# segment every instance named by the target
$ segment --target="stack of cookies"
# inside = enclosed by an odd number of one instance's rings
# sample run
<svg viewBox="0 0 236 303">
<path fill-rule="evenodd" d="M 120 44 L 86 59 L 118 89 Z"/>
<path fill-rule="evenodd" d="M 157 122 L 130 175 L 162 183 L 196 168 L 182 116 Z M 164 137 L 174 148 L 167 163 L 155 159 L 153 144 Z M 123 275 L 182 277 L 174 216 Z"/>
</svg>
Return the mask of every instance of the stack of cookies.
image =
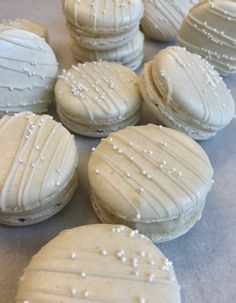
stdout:
<svg viewBox="0 0 236 303">
<path fill-rule="evenodd" d="M 134 70 L 140 66 L 143 60 L 143 53 L 144 37 L 139 28 L 139 24 L 144 12 L 143 4 L 141 0 L 117 0 L 112 1 L 102 0 L 103 1 L 93 0 L 89 1 L 85 0 L 62 0 L 64 14 L 67 20 L 67 26 L 71 36 L 70 44 L 74 58 L 80 62 L 104 60 L 109 61 L 115 61 L 131 68 Z"/>
</svg>

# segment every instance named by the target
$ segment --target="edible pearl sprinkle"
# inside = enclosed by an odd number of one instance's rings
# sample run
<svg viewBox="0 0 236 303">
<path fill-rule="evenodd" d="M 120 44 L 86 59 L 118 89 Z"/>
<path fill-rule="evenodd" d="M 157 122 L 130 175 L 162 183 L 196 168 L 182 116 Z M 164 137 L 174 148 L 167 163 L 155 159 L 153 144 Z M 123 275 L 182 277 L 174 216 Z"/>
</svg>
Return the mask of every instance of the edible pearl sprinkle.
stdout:
<svg viewBox="0 0 236 303">
<path fill-rule="evenodd" d="M 89 292 L 87 291 L 85 291 L 83 295 L 84 295 L 85 298 L 89 297 Z"/>
<path fill-rule="evenodd" d="M 86 278 L 87 276 L 88 275 L 84 272 L 81 272 L 80 274 L 81 278 Z"/>
<path fill-rule="evenodd" d="M 74 252 L 70 254 L 70 259 L 75 260 L 77 258 L 77 254 Z"/>
<path fill-rule="evenodd" d="M 107 250 L 106 251 L 105 249 L 101 251 L 101 255 L 103 256 L 107 256 L 108 253 Z"/>
<path fill-rule="evenodd" d="M 77 289 L 76 288 L 72 288 L 71 292 L 72 296 L 76 296 L 77 294 Z"/>
</svg>

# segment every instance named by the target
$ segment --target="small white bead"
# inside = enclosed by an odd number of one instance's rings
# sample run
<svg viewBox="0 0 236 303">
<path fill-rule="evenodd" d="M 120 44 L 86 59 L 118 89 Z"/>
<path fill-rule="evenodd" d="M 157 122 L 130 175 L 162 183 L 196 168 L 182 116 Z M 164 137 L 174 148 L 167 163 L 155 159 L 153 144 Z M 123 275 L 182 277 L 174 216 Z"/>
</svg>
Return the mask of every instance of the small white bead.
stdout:
<svg viewBox="0 0 236 303">
<path fill-rule="evenodd" d="M 87 291 L 85 291 L 84 294 L 83 294 L 85 298 L 88 298 L 89 296 L 89 292 Z"/>
<path fill-rule="evenodd" d="M 85 272 L 81 272 L 80 275 L 82 279 L 83 277 L 83 279 L 87 277 L 87 274 Z"/>
<path fill-rule="evenodd" d="M 97 149 L 95 147 L 92 147 L 91 151 L 93 152 Z"/>
<path fill-rule="evenodd" d="M 73 251 L 70 255 L 70 259 L 74 260 L 77 259 L 77 254 L 74 252 Z"/>
<path fill-rule="evenodd" d="M 72 296 L 76 296 L 77 294 L 77 289 L 76 288 L 72 288 L 71 292 Z"/>
<path fill-rule="evenodd" d="M 100 173 L 100 172 L 97 168 L 95 172 L 96 172 L 96 175 L 99 175 Z"/>
<path fill-rule="evenodd" d="M 107 250 L 103 249 L 101 252 L 102 257 L 103 256 L 107 256 L 108 252 L 107 254 Z"/>
<path fill-rule="evenodd" d="M 146 303 L 146 299 L 144 298 L 140 298 L 139 301 L 139 303 Z"/>
</svg>

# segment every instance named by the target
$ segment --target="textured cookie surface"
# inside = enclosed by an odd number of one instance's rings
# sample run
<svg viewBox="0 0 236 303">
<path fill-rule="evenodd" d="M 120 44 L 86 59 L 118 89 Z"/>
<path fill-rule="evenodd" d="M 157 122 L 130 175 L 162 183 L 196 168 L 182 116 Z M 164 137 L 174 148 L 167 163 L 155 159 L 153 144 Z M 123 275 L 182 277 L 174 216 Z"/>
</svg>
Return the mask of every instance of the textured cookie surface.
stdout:
<svg viewBox="0 0 236 303">
<path fill-rule="evenodd" d="M 39 116 L 28 112 L 24 112 L 14 116 L 4 116 L 0 121 L 0 186 L 1 190 L 0 199 L 0 211 L 7 213 L 29 211 L 39 207 L 43 207 L 60 193 L 60 189 L 64 188 L 73 176 L 77 163 L 77 153 L 74 139 L 66 129 L 47 115 Z"/>
<path fill-rule="evenodd" d="M 223 75 L 227 75 L 236 72 L 236 30 L 235 32 L 236 24 L 236 4 L 235 0 L 228 0 L 224 1 L 220 0 L 203 0 L 190 11 L 182 25 L 178 37 L 178 41 L 179 45 L 184 46 L 190 51 L 199 54 L 204 57 L 213 64 L 218 71 Z"/>
<path fill-rule="evenodd" d="M 135 113 L 141 108 L 142 100 L 138 85 L 138 79 L 135 73 L 129 69 L 121 65 L 115 63 L 101 62 L 91 62 L 89 63 L 81 64 L 74 66 L 68 71 L 63 71 L 63 73 L 56 85 L 55 91 L 58 111 L 60 111 L 69 116 L 72 120 L 76 121 L 77 119 L 85 125 L 102 125 L 123 120 Z"/>
<path fill-rule="evenodd" d="M 211 165 L 207 156 L 200 146 L 190 138 L 182 134 L 171 129 L 150 125 L 145 126 L 129 127 L 121 131 L 112 134 L 101 142 L 91 156 L 89 163 L 89 178 L 92 190 L 101 201 L 103 208 L 110 213 L 124 219 L 136 222 L 156 222 L 176 218 L 194 208 L 200 201 L 204 201 L 208 192 L 211 188 L 213 171 Z"/>
<path fill-rule="evenodd" d="M 143 29 L 147 35 L 156 40 L 161 41 L 169 41 L 175 39 L 177 36 L 178 31 L 181 25 L 185 15 L 187 14 L 192 6 L 197 3 L 197 0 L 144 0 L 144 16 L 141 23 Z"/>
<path fill-rule="evenodd" d="M 11 29 L 5 30 L 4 27 L 0 28 L 0 71 L 1 75 L 0 84 L 0 93 L 1 97 L 0 102 L 0 112 L 16 112 L 28 110 L 36 112 L 45 112 L 52 99 L 53 93 L 53 87 L 57 76 L 58 66 L 55 55 L 49 45 L 40 37 L 28 31 L 16 29 Z"/>
<path fill-rule="evenodd" d="M 129 31 L 132 27 L 138 24 L 143 14 L 143 4 L 141 0 L 118 0 L 114 1 L 106 0 L 79 0 L 81 1 L 73 0 L 62 0 L 62 3 L 65 16 L 72 24 L 86 32 L 101 33 L 106 34 Z"/>
<path fill-rule="evenodd" d="M 161 121 L 169 126 L 179 129 L 198 139 L 204 139 L 204 137 L 209 137 L 215 134 L 219 129 L 223 128 L 229 124 L 233 118 L 235 110 L 234 101 L 230 92 L 227 88 L 223 80 L 210 64 L 199 56 L 195 54 L 190 53 L 183 48 L 177 47 L 169 47 L 157 54 L 153 61 L 149 62 L 145 67 L 141 75 L 140 86 L 142 93 L 147 104 L 151 103 L 154 111 L 162 115 L 162 117 L 158 116 Z M 162 118 L 166 119 L 169 121 L 162 120 Z"/>
<path fill-rule="evenodd" d="M 0 28 L 2 26 L 9 28 L 12 28 L 25 30 L 36 34 L 42 38 L 44 38 L 46 41 L 48 37 L 48 35 L 47 30 L 42 26 L 34 22 L 28 20 L 22 19 L 17 19 L 13 20 L 9 19 L 10 20 L 5 20 L 0 24 Z"/>
<path fill-rule="evenodd" d="M 55 303 L 90 302 L 122 303 L 126 302 L 135 303 L 180 303 L 180 288 L 177 281 L 172 264 L 149 239 L 126 227 L 118 225 L 97 224 L 80 227 L 62 232 L 59 236 L 50 242 L 33 258 L 20 281 L 16 303 L 30 302 L 51 302 Z"/>
</svg>

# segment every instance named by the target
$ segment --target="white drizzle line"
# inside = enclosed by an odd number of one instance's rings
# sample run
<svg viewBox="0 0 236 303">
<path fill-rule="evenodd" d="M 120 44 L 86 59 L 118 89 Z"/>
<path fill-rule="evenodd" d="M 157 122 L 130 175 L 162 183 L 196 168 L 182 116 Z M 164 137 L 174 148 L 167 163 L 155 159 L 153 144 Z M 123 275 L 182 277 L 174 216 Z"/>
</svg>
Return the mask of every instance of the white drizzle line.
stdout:
<svg viewBox="0 0 236 303">
<path fill-rule="evenodd" d="M 172 51 L 169 51 L 170 55 L 172 55 L 172 57 L 176 59 L 176 61 L 182 65 L 188 62 L 190 63 L 190 65 L 191 69 L 191 70 L 189 70 L 190 68 L 186 68 L 185 71 L 185 72 L 188 77 L 190 81 L 193 85 L 199 96 L 202 102 L 201 102 L 203 106 L 204 110 L 204 117 L 202 121 L 203 123 L 207 123 L 209 121 L 211 112 L 210 110 L 209 101 L 209 94 L 206 96 L 204 96 L 202 92 L 203 90 L 202 84 L 204 84 L 204 81 L 198 81 L 199 78 L 197 77 L 193 78 L 192 76 L 194 73 L 192 66 L 192 64 L 195 64 L 194 60 L 190 61 L 189 58 L 189 56 L 184 56 L 183 51 L 181 55 L 179 51 L 178 54 Z M 197 67 L 197 71 L 198 69 L 200 67 Z M 183 56 L 180 56 L 183 55 L 184 58 L 181 57 Z M 205 100 L 206 98 L 206 102 L 204 102 Z"/>
<path fill-rule="evenodd" d="M 18 160 L 24 155 L 25 149 L 26 151 L 30 140 L 27 141 L 25 145 L 25 141 L 22 139 L 19 143 L 18 148 L 17 150 L 10 169 L 8 172 L 8 174 L 5 179 L 5 181 L 2 187 L 2 189 L 0 195 L 0 202 L 2 210 L 5 211 L 6 209 L 6 198 L 8 190 L 9 184 L 10 186 L 11 181 L 14 177 L 14 176 L 19 164 Z M 27 124 L 23 131 L 23 137 L 24 139 L 26 135 L 29 127 L 30 122 L 32 121 L 31 118 L 33 117 L 33 113 L 27 121 Z M 14 117 L 10 117 L 8 123 L 7 123 L 9 126 L 10 122 L 15 122 L 15 118 Z"/>
<path fill-rule="evenodd" d="M 40 118 L 39 116 L 36 122 L 35 120 L 34 128 L 33 132 L 27 140 L 30 141 L 31 145 L 31 150 L 30 150 L 27 162 L 22 164 L 24 167 L 24 171 L 22 175 L 17 196 L 17 203 L 18 207 L 24 206 L 24 191 L 25 181 L 31 182 L 31 174 L 28 173 L 29 171 L 36 170 L 31 168 L 30 165 L 31 163 L 35 163 L 33 160 L 35 156 L 38 152 L 35 150 L 35 146 L 37 146 L 38 145 L 41 138 L 40 135 L 44 134 L 43 133 L 43 127 L 37 127 L 37 130 L 36 128 L 36 124 L 39 120 Z M 25 140 L 26 144 L 27 144 L 26 138 Z"/>
<path fill-rule="evenodd" d="M 115 185 L 111 183 L 110 179 L 108 177 L 107 178 L 105 174 L 103 174 L 99 176 L 103 178 L 114 188 L 114 190 L 117 192 L 125 199 L 123 200 L 126 200 L 131 207 L 135 211 L 135 215 L 139 213 L 139 211 L 135 204 L 131 202 L 133 201 L 131 201 L 120 191 L 119 190 Z"/>
<path fill-rule="evenodd" d="M 173 178 L 172 174 L 170 175 L 164 171 L 160 169 L 160 164 L 156 162 L 153 158 L 148 157 L 145 153 L 143 154 L 141 153 L 141 149 L 138 149 L 134 144 L 133 146 L 133 150 L 138 153 L 136 154 L 143 155 L 145 159 L 146 160 L 158 169 L 165 177 L 169 178 L 171 182 L 172 182 L 180 188 L 186 195 L 190 197 L 191 200 L 195 200 L 196 201 L 198 200 L 193 190 L 185 183 L 183 178 L 179 179 L 180 178 Z M 174 198 L 174 196 L 159 182 L 158 182 L 154 179 L 152 179 L 152 182 L 156 184 L 171 200 L 176 205 L 178 209 L 181 208 L 181 207 Z M 144 170 L 143 166 L 142 168 L 135 160 L 131 161 L 140 169 L 140 171 Z M 116 133 L 116 138 L 118 138 L 122 141 L 126 143 L 128 146 L 128 142 L 123 138 L 117 134 Z M 163 207 L 166 211 L 168 214 L 168 210 L 165 207 L 163 203 L 159 200 L 159 204 L 162 204 Z M 157 200 L 156 196 L 154 196 L 156 201 Z M 126 154 L 127 158 L 129 158 L 128 154 L 127 156 Z M 155 147 L 157 147 L 156 145 L 155 143 Z M 184 184 L 185 188 L 183 186 Z"/>
<path fill-rule="evenodd" d="M 6 42 L 14 44 L 21 47 L 30 49 L 35 51 L 39 51 L 41 52 L 43 51 L 45 53 L 49 53 L 44 49 L 40 48 L 40 46 L 39 46 L 36 48 L 32 47 L 32 43 L 31 45 L 23 44 L 14 40 L 15 39 L 11 40 L 13 39 L 8 39 L 4 37 L 1 34 L 0 36 L 0 40 L 2 40 Z M 29 40 L 33 43 L 38 40 L 36 39 L 25 39 L 21 37 L 20 38 L 20 39 Z M 14 38 L 18 38 L 20 37 L 16 37 Z"/>
<path fill-rule="evenodd" d="M 75 276 L 78 280 L 83 279 L 89 279 L 90 277 L 95 278 L 117 280 L 122 280 L 137 283 L 151 284 L 144 273 L 144 278 L 137 277 L 134 275 L 127 276 L 110 272 L 109 274 L 104 273 L 103 271 L 93 272 L 86 271 L 86 277 L 84 278 L 80 276 L 81 271 L 74 269 L 76 270 L 65 268 L 58 269 L 50 268 L 38 267 L 33 268 L 31 267 L 26 270 L 25 269 L 25 273 L 30 272 L 40 272 L 55 273 L 59 275 L 62 274 L 70 275 Z M 165 278 L 159 280 L 156 276 L 155 278 L 151 283 L 154 284 L 163 284 L 172 285 L 176 284 L 176 280 L 172 281 L 171 282 L 172 272 L 167 272 L 165 273 L 169 275 Z M 120 262 L 121 266 L 126 266 L 124 265 Z"/>
<path fill-rule="evenodd" d="M 162 149 L 171 156 L 177 160 L 197 177 L 204 183 L 208 185 L 209 185 L 209 183 L 207 179 L 200 173 L 202 172 L 198 170 L 198 167 L 193 167 L 191 163 L 187 163 L 186 159 L 184 159 L 179 155 L 168 149 L 164 149 L 161 145 L 160 148 Z M 152 126 L 157 130 L 162 134 L 164 134 L 170 138 L 173 139 L 167 132 L 165 132 L 161 131 L 158 127 Z M 136 130 L 138 131 L 144 136 L 151 142 L 154 144 L 156 143 L 153 141 L 146 135 L 140 130 Z M 149 125 L 151 126 L 153 125 Z"/>
<path fill-rule="evenodd" d="M 67 134 L 68 137 L 68 134 L 64 133 L 63 136 L 60 137 L 58 141 L 57 146 L 53 154 L 51 159 L 50 160 L 50 164 L 49 162 L 48 168 L 45 175 L 41 185 L 40 192 L 40 201 L 42 201 L 44 197 L 42 197 L 43 190 L 45 186 L 46 181 L 49 174 L 53 169 L 53 163 L 56 159 L 57 161 L 58 153 L 62 152 L 61 151 L 63 145 L 67 151 L 67 147 L 69 146 L 65 145 L 65 141 L 64 138 Z M 60 126 L 58 128 L 62 125 L 58 124 L 56 124 Z M 55 136 L 55 131 L 54 134 Z M 70 136 L 69 139 L 70 141 Z"/>
<path fill-rule="evenodd" d="M 109 167 L 117 173 L 125 183 L 129 185 L 136 193 L 138 189 L 142 187 L 142 184 L 141 184 L 136 180 L 133 178 L 126 179 L 124 178 L 125 174 L 125 170 L 121 168 L 118 164 L 115 164 L 115 162 L 113 162 L 103 154 L 101 152 L 97 151 L 96 152 L 96 156 L 103 160 L 106 164 Z M 147 204 L 149 204 L 152 209 L 160 216 L 160 214 L 158 210 L 153 205 L 150 201 L 151 200 L 147 199 L 143 196 L 143 198 Z M 145 188 L 145 192 L 146 192 L 151 196 L 154 198 L 156 198 L 153 193 L 152 193 L 146 189 Z M 118 188 L 115 189 L 121 194 L 121 190 L 120 192 Z M 137 188 L 135 185 L 131 184 L 134 183 L 138 185 Z M 110 184 L 112 183 L 110 182 L 109 182 Z M 139 213 L 139 212 L 140 211 L 136 212 Z M 103 177 L 103 174 L 102 175 Z M 131 182 L 132 180 L 132 183 Z"/>
<path fill-rule="evenodd" d="M 92 75 L 89 73 L 89 69 L 83 68 L 86 66 L 82 65 L 80 67 L 82 71 L 81 72 L 79 68 L 75 69 L 80 73 L 81 77 L 83 72 L 84 73 L 87 75 L 86 79 L 89 83 L 90 85 L 95 84 L 93 83 L 97 80 L 95 79 L 94 79 Z M 103 109 L 104 112 L 109 113 L 112 109 L 110 105 L 110 103 L 109 105 L 107 101 L 105 98 L 105 103 L 107 107 L 107 109 L 104 108 L 102 103 L 96 102 L 95 102 L 96 101 L 92 99 L 94 98 L 89 98 L 97 104 L 96 105 Z M 103 87 L 102 89 L 104 91 L 105 91 Z M 104 98 L 103 101 L 104 103 Z M 96 68 L 96 65 L 95 66 Z M 90 78 L 87 78 L 88 77 Z"/>
</svg>

